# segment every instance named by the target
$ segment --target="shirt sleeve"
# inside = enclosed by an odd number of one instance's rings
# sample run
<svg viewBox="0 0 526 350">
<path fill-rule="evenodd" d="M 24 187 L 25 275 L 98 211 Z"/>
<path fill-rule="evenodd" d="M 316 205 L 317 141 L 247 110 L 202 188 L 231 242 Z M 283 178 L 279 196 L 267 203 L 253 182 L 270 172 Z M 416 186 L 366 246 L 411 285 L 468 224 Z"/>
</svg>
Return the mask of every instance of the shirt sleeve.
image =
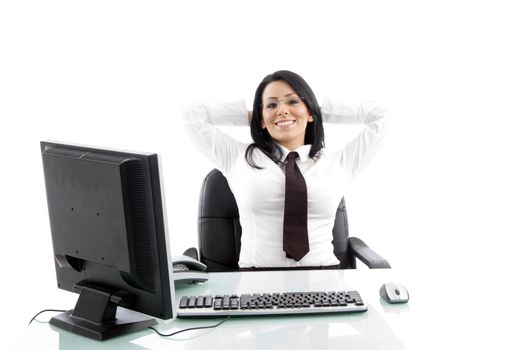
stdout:
<svg viewBox="0 0 526 350">
<path fill-rule="evenodd" d="M 322 113 L 323 121 L 327 123 L 363 125 L 364 127 L 360 134 L 344 146 L 341 152 L 340 160 L 343 168 L 350 178 L 354 176 L 367 164 L 379 142 L 385 122 L 384 118 L 385 106 L 376 104 L 348 105 L 339 104 L 326 99 L 322 108 Z"/>
<path fill-rule="evenodd" d="M 240 154 L 243 154 L 246 145 L 220 130 L 216 126 L 248 126 L 248 113 L 243 100 L 234 102 L 211 105 L 199 103 L 182 108 L 182 115 L 184 123 L 190 137 L 200 152 L 206 157 L 213 162 L 216 167 L 224 173 L 228 172 L 234 162 Z"/>
</svg>

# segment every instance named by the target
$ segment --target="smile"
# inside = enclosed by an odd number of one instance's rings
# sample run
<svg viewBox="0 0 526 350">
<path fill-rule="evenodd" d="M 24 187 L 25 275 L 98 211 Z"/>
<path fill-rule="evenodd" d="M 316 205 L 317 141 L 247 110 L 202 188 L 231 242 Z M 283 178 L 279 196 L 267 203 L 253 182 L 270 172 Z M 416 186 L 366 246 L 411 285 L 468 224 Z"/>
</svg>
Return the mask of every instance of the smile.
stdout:
<svg viewBox="0 0 526 350">
<path fill-rule="evenodd" d="M 287 128 L 292 126 L 296 121 L 294 120 L 282 120 L 275 123 L 275 125 L 279 128 Z"/>
</svg>

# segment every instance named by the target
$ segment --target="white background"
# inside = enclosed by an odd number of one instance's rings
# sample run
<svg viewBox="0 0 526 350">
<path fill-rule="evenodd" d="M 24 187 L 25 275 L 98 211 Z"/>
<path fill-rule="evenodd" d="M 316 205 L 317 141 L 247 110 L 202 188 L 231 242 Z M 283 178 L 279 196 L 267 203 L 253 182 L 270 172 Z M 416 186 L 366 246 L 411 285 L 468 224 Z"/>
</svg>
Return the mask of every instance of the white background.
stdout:
<svg viewBox="0 0 526 350">
<path fill-rule="evenodd" d="M 432 297 L 443 303 L 455 295 L 473 315 L 471 322 L 457 321 L 465 345 L 517 347 L 522 327 L 512 319 L 517 316 L 524 325 L 524 244 L 526 204 L 525 126 L 526 66 L 524 11 L 517 1 L 323 1 L 220 1 L 123 2 L 107 1 L 6 1 L 0 2 L 1 237 L 0 254 L 2 342 L 12 345 L 32 316 L 43 308 L 71 308 L 75 296 L 57 289 L 38 141 L 48 139 L 162 154 L 166 202 L 172 254 L 178 254 L 195 243 L 197 202 L 201 179 L 213 166 L 193 151 L 177 123 L 177 105 L 200 100 L 225 101 L 243 98 L 250 107 L 256 86 L 265 75 L 279 69 L 290 69 L 304 76 L 322 102 L 326 96 L 354 103 L 373 100 L 389 104 L 389 130 L 377 155 L 355 181 L 351 193 L 347 194 L 352 235 L 358 235 L 422 287 L 420 298 Z M 338 147 L 351 131 L 326 129 L 327 146 Z M 455 320 L 454 309 L 442 315 L 444 324 Z M 241 138 L 248 137 L 248 129 L 234 130 Z"/>
</svg>

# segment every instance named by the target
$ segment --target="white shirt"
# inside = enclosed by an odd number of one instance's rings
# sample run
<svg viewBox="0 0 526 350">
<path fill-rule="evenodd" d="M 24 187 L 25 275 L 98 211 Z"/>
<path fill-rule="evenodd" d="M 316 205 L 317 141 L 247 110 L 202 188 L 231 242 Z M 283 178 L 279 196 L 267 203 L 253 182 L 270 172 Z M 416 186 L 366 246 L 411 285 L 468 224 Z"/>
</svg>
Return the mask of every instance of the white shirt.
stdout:
<svg viewBox="0 0 526 350">
<path fill-rule="evenodd" d="M 358 107 L 345 106 L 326 101 L 322 108 L 323 123 L 356 124 L 364 124 L 364 130 L 340 150 L 331 152 L 323 147 L 316 160 L 308 156 L 310 145 L 304 145 L 295 150 L 300 155 L 296 160 L 307 184 L 308 206 L 308 230 L 310 250 L 299 262 L 287 258 L 282 246 L 285 181 L 284 168 L 275 163 L 257 148 L 253 152 L 254 163 L 264 169 L 255 169 L 246 163 L 245 154 L 248 144 L 236 140 L 217 128 L 216 125 L 248 125 L 247 110 L 243 101 L 213 105 L 197 104 L 186 108 L 183 114 L 188 129 L 192 138 L 201 152 L 213 162 L 226 178 L 237 202 L 242 230 L 239 267 L 275 267 L 326 266 L 340 264 L 333 252 L 332 233 L 337 208 L 352 178 L 361 167 L 372 146 L 377 140 L 383 125 L 382 108 L 362 105 Z M 290 150 L 280 146 L 285 159 Z"/>
</svg>

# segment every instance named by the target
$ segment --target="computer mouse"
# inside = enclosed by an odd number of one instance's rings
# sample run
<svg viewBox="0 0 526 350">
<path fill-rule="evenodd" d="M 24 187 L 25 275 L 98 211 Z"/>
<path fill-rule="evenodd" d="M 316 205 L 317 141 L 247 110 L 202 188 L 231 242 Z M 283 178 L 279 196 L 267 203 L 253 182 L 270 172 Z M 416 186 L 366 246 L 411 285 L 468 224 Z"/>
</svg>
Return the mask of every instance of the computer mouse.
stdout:
<svg viewBox="0 0 526 350">
<path fill-rule="evenodd" d="M 382 299 L 391 304 L 398 303 L 406 303 L 409 299 L 409 294 L 406 288 L 402 285 L 391 282 L 382 285 L 380 289 L 379 293 Z"/>
</svg>

